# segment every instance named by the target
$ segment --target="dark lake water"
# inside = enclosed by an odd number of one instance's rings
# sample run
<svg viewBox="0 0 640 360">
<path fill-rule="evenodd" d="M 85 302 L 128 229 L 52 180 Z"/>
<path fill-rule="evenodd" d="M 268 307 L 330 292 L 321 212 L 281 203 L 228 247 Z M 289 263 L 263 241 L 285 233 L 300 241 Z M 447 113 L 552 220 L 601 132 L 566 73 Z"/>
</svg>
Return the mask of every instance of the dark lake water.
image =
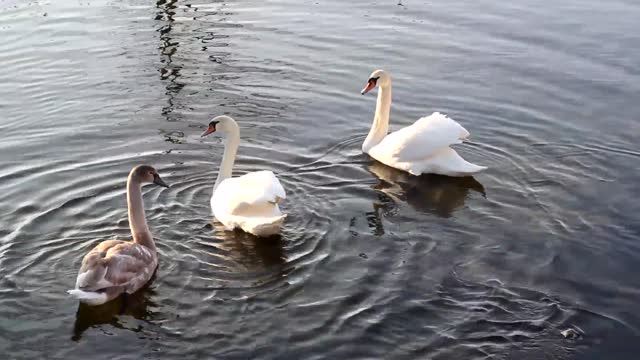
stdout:
<svg viewBox="0 0 640 360">
<path fill-rule="evenodd" d="M 640 2 L 633 0 L 520 0 L 348 1 L 338 0 L 214 1 L 205 4 L 191 1 L 93 0 L 32 1 L 0 0 L 0 352 L 8 359 L 634 359 L 640 351 L 640 201 Z M 434 111 L 445 112 L 472 132 L 471 142 L 456 147 L 465 159 L 490 168 L 472 178 L 414 177 L 383 166 L 361 153 L 361 144 L 370 127 L 376 96 L 358 94 L 373 69 L 387 69 L 395 79 L 391 126 L 392 131 Z M 124 305 L 117 301 L 98 308 L 80 306 L 64 292 L 73 287 L 82 256 L 101 240 L 129 239 L 124 182 L 131 167 L 144 162 L 155 166 L 172 188 L 144 187 L 148 221 L 159 247 L 160 267 L 150 286 Z M 290 214 L 280 237 L 266 240 L 224 230 L 210 218 L 209 200 L 223 150 L 220 139 L 198 137 L 211 117 L 225 113 L 239 120 L 242 138 L 235 174 L 266 169 L 275 171 L 289 194 L 281 209 Z M 571 327 L 584 334 L 568 340 L 559 333 Z"/>
</svg>

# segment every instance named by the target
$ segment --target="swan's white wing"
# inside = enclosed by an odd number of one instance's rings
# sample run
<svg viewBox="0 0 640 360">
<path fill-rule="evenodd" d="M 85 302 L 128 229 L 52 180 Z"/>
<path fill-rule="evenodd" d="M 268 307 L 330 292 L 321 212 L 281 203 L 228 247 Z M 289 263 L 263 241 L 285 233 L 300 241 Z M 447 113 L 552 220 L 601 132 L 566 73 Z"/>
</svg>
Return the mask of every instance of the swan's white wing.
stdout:
<svg viewBox="0 0 640 360">
<path fill-rule="evenodd" d="M 277 208 L 276 204 L 282 199 L 286 198 L 286 194 L 284 189 L 279 181 L 271 171 L 259 171 L 246 174 L 239 177 L 227 179 L 220 183 L 215 193 L 212 198 L 212 208 L 215 214 L 217 213 L 235 216 L 274 216 L 279 214 L 273 213 Z"/>
<path fill-rule="evenodd" d="M 410 126 L 401 129 L 388 135 L 377 145 L 371 149 L 371 155 L 377 158 L 393 159 L 397 162 L 409 162 L 423 160 L 436 153 L 440 150 L 453 144 L 459 143 L 469 135 L 468 131 L 455 121 L 444 115 L 436 112 L 428 116 L 420 119 Z"/>
</svg>

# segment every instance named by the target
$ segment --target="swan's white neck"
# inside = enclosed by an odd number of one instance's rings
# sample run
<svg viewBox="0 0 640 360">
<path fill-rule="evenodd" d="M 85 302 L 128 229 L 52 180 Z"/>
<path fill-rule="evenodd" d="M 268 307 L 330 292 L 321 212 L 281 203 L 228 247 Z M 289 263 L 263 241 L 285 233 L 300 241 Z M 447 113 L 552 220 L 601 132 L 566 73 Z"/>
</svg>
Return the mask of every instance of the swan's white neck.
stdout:
<svg viewBox="0 0 640 360">
<path fill-rule="evenodd" d="M 130 229 L 133 237 L 133 241 L 150 248 L 155 249 L 155 245 L 151 234 L 147 225 L 143 201 L 141 191 L 141 182 L 130 173 L 127 183 L 127 192 L 128 214 Z"/>
<path fill-rule="evenodd" d="M 370 149 L 380 143 L 388 133 L 389 123 L 389 118 L 392 95 L 391 79 L 388 79 L 388 83 L 383 86 L 379 86 L 376 109 L 371 129 L 361 148 L 364 153 L 369 153 Z"/>
<path fill-rule="evenodd" d="M 213 192 L 214 192 L 222 181 L 232 176 L 232 171 L 236 156 L 240 140 L 240 134 L 239 127 L 234 123 L 235 126 L 230 126 L 230 129 L 226 131 L 225 149 L 219 171 L 218 176 L 214 185 Z"/>
</svg>

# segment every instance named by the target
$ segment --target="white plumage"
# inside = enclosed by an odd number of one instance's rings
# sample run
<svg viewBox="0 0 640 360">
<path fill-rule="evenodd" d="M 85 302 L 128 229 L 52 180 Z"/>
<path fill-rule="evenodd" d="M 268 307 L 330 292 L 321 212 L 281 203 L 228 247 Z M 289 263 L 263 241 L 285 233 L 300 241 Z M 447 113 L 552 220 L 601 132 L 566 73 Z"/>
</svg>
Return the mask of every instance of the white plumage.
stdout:
<svg viewBox="0 0 640 360">
<path fill-rule="evenodd" d="M 73 296 L 81 302 L 93 306 L 100 305 L 106 303 L 109 299 L 107 293 L 103 292 L 97 292 L 85 291 L 75 288 L 77 289 L 68 290 L 67 293 Z"/>
<path fill-rule="evenodd" d="M 450 145 L 458 144 L 469 136 L 469 132 L 456 122 L 445 115 L 436 112 L 431 115 L 417 120 L 414 124 L 387 135 L 381 142 L 370 149 L 369 154 L 377 160 L 385 164 L 408 172 L 414 175 L 419 175 L 425 173 L 432 173 L 453 176 L 464 176 L 478 172 L 487 168 L 467 162 L 452 149 Z"/>
<path fill-rule="evenodd" d="M 466 161 L 455 152 L 450 146 L 460 143 L 469 136 L 469 132 L 458 123 L 445 115 L 437 112 L 419 119 L 413 124 L 387 135 L 391 102 L 391 77 L 382 70 L 377 70 L 372 73 L 367 85 L 363 90 L 363 94 L 371 90 L 377 85 L 379 89 L 376 110 L 372 127 L 363 145 L 363 152 L 367 153 L 377 160 L 389 166 L 417 175 L 431 173 L 452 176 L 467 176 L 486 169 L 486 167 L 476 165 Z"/>
<path fill-rule="evenodd" d="M 216 219 L 224 225 L 227 230 L 238 228 L 257 236 L 270 236 L 279 232 L 286 216 L 282 214 L 278 205 L 279 201 L 286 198 L 285 190 L 272 171 L 262 171 L 252 172 L 239 177 L 232 177 L 232 170 L 240 138 L 239 126 L 231 117 L 223 115 L 213 119 L 202 136 L 218 131 L 227 135 L 225 150 L 211 199 L 211 209 Z"/>
<path fill-rule="evenodd" d="M 286 216 L 281 213 L 277 202 L 286 198 L 284 189 L 272 171 L 259 171 L 246 174 L 239 177 L 226 179 L 219 184 L 211 199 L 211 207 L 214 215 L 228 230 L 239 228 L 258 236 L 269 236 L 278 232 Z"/>
</svg>

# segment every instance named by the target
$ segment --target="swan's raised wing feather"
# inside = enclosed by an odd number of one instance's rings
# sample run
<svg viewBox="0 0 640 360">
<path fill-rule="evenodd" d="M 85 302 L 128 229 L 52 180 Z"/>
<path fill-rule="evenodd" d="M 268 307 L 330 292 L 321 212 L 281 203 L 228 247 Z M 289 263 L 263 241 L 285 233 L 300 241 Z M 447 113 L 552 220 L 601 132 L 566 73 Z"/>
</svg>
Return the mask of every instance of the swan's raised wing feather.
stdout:
<svg viewBox="0 0 640 360">
<path fill-rule="evenodd" d="M 218 187 L 212 199 L 212 206 L 215 214 L 219 210 L 227 214 L 237 216 L 247 216 L 266 215 L 264 211 L 270 211 L 282 199 L 286 198 L 286 194 L 284 189 L 274 173 L 270 171 L 259 171 L 246 174 L 236 178 L 230 178 L 223 181 Z"/>
<path fill-rule="evenodd" d="M 407 162 L 425 159 L 442 149 L 451 145 L 459 143 L 469 135 L 468 131 L 455 121 L 443 114 L 436 112 L 428 116 L 420 119 L 410 126 L 401 129 L 388 135 L 377 145 L 372 150 L 372 152 L 383 154 L 398 161 Z"/>
</svg>

